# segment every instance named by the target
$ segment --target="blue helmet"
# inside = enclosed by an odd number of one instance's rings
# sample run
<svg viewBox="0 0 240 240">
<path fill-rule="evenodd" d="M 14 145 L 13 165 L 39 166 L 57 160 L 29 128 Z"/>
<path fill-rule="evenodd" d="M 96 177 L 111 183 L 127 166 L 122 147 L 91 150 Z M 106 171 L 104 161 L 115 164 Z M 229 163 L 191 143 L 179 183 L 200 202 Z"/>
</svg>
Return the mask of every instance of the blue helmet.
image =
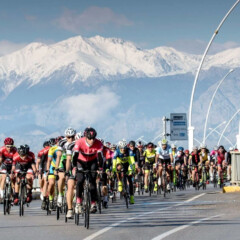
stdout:
<svg viewBox="0 0 240 240">
<path fill-rule="evenodd" d="M 184 148 L 182 147 L 178 147 L 178 149 L 176 150 L 180 151 L 184 151 Z"/>
</svg>

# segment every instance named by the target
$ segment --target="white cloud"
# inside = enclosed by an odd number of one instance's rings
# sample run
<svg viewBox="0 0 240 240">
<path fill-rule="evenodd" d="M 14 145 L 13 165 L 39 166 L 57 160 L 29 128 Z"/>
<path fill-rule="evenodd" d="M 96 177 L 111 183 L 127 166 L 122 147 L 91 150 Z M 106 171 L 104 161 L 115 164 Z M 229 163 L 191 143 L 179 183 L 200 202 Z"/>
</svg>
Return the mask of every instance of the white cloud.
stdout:
<svg viewBox="0 0 240 240">
<path fill-rule="evenodd" d="M 117 106 L 119 101 L 119 97 L 113 92 L 112 92 L 107 88 L 100 88 L 94 95 L 93 93 L 87 94 L 81 94 L 76 96 L 72 96 L 64 99 L 60 104 L 60 108 L 64 111 L 66 115 L 70 125 L 75 126 L 79 126 L 80 124 L 91 125 L 103 120 L 108 119 L 111 111 L 113 109 Z"/>
<path fill-rule="evenodd" d="M 26 43 L 16 43 L 4 40 L 2 41 L 0 41 L 0 56 L 6 55 L 18 50 L 26 46 L 28 44 Z"/>
<path fill-rule="evenodd" d="M 81 13 L 76 13 L 76 11 L 65 9 L 61 17 L 59 18 L 55 21 L 58 26 L 64 29 L 78 34 L 85 30 L 87 31 L 102 30 L 103 30 L 105 25 L 124 26 L 130 26 L 134 23 L 127 19 L 124 15 L 113 12 L 110 8 L 104 7 L 103 8 L 95 6 L 91 6 L 85 10 Z"/>
<path fill-rule="evenodd" d="M 203 54 L 206 48 L 208 43 L 204 41 L 200 40 L 191 40 L 183 39 L 175 42 L 169 43 L 166 45 L 172 47 L 180 51 L 193 54 Z M 222 51 L 233 48 L 240 47 L 240 43 L 230 41 L 223 43 L 219 43 L 213 42 L 213 43 L 210 48 L 209 53 L 210 54 L 215 54 Z"/>
</svg>

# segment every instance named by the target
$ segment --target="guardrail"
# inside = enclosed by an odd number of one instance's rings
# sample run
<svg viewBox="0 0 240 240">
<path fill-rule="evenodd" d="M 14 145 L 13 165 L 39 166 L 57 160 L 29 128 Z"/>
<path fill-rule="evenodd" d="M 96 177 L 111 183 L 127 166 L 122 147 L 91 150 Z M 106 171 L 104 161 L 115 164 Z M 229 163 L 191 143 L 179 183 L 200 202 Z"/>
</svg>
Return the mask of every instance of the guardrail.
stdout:
<svg viewBox="0 0 240 240">
<path fill-rule="evenodd" d="M 240 152 L 236 152 L 234 151 L 232 152 L 231 153 L 231 180 L 232 178 L 231 183 L 236 185 L 240 185 Z"/>
</svg>

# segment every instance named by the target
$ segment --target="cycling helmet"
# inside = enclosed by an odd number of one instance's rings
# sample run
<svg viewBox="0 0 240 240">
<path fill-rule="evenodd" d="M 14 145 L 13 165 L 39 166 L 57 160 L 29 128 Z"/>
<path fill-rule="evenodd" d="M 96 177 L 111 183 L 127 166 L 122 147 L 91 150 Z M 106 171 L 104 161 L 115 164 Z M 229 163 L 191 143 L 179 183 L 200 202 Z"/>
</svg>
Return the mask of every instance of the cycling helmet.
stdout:
<svg viewBox="0 0 240 240">
<path fill-rule="evenodd" d="M 175 144 L 171 144 L 171 147 L 172 149 L 177 147 L 176 146 Z"/>
<path fill-rule="evenodd" d="M 217 145 L 215 146 L 214 147 L 215 152 L 217 149 L 218 151 L 218 146 Z"/>
<path fill-rule="evenodd" d="M 120 149 L 125 148 L 126 148 L 127 144 L 126 142 L 122 140 L 123 141 L 119 141 L 118 146 Z"/>
<path fill-rule="evenodd" d="M 117 145 L 115 144 L 111 144 L 111 149 L 114 148 L 116 149 Z"/>
<path fill-rule="evenodd" d="M 12 138 L 8 137 L 4 140 L 4 144 L 7 145 L 14 145 L 14 140 Z"/>
<path fill-rule="evenodd" d="M 140 141 L 139 141 L 136 143 L 137 147 L 142 146 L 142 142 Z"/>
<path fill-rule="evenodd" d="M 18 152 L 20 156 L 25 156 L 28 152 L 26 147 L 25 146 L 27 145 L 23 146 L 25 145 L 21 145 L 17 148 L 17 152 Z"/>
<path fill-rule="evenodd" d="M 108 148 L 112 147 L 111 146 L 111 143 L 109 142 L 105 142 L 104 146 Z"/>
<path fill-rule="evenodd" d="M 93 139 L 95 139 L 97 135 L 97 133 L 95 129 L 93 128 L 87 128 L 86 131 L 86 138 L 90 140 Z"/>
<path fill-rule="evenodd" d="M 151 142 L 150 141 L 147 145 L 147 148 L 154 148 L 154 144 Z"/>
<path fill-rule="evenodd" d="M 193 146 L 193 150 L 198 150 L 198 147 L 197 146 Z"/>
<path fill-rule="evenodd" d="M 82 132 L 78 132 L 77 134 L 76 132 L 75 139 L 76 140 L 77 140 L 83 137 L 84 136 Z"/>
<path fill-rule="evenodd" d="M 184 151 L 184 148 L 182 147 L 178 147 L 178 149 L 176 150 L 180 151 Z"/>
<path fill-rule="evenodd" d="M 202 143 L 200 146 L 201 149 L 206 149 L 207 147 L 207 145 Z"/>
<path fill-rule="evenodd" d="M 189 150 L 187 149 L 183 152 L 185 152 L 185 154 L 189 154 Z"/>
<path fill-rule="evenodd" d="M 162 139 L 159 145 L 167 145 L 168 143 L 167 139 Z"/>
<path fill-rule="evenodd" d="M 136 145 L 135 140 L 134 142 L 133 140 L 129 142 L 129 146 L 131 146 L 135 147 Z"/>
<path fill-rule="evenodd" d="M 44 149 L 46 146 L 50 146 L 50 145 L 49 141 L 44 141 L 43 145 Z"/>
<path fill-rule="evenodd" d="M 30 149 L 29 145 L 25 144 L 24 146 L 26 150 L 27 154 L 29 153 Z"/>
<path fill-rule="evenodd" d="M 56 143 L 56 139 L 54 138 L 50 138 L 49 141 L 50 146 L 54 146 Z"/>
<path fill-rule="evenodd" d="M 229 151 L 233 151 L 235 149 L 233 147 L 229 147 Z"/>
<path fill-rule="evenodd" d="M 65 135 L 66 137 L 70 137 L 75 136 L 76 132 L 76 130 L 71 127 L 68 127 L 65 131 Z"/>
<path fill-rule="evenodd" d="M 63 136 L 60 136 L 56 137 L 55 142 L 56 140 L 56 143 L 63 139 L 65 137 Z"/>
</svg>

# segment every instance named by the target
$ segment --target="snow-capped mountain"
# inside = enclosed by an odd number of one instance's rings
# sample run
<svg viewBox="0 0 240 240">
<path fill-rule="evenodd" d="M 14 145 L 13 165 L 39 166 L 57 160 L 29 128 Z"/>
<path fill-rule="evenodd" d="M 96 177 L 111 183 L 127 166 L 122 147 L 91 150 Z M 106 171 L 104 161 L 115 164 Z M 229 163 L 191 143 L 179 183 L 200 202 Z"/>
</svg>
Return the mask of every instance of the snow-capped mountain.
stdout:
<svg viewBox="0 0 240 240">
<path fill-rule="evenodd" d="M 149 50 L 138 49 L 133 43 L 114 38 L 105 38 L 98 36 L 90 38 L 85 38 L 78 36 L 54 44 L 32 43 L 20 50 L 0 58 L 0 74 L 1 90 L 7 95 L 22 83 L 26 83 L 30 87 L 37 84 L 50 81 L 53 76 L 57 74 L 61 76 L 64 73 L 68 72 L 68 79 L 59 79 L 59 81 L 65 81 L 65 84 L 71 84 L 75 82 L 87 82 L 88 79 L 103 79 L 107 80 L 128 78 L 159 77 L 190 73 L 194 73 L 198 66 L 201 56 L 193 55 L 180 52 L 172 48 L 166 47 L 160 47 Z M 225 68 L 240 67 L 240 48 L 232 50 L 228 50 L 208 57 L 204 65 L 205 70 L 209 69 L 213 67 Z"/>
<path fill-rule="evenodd" d="M 35 150 L 40 148 L 43 140 L 51 136 L 62 135 L 66 127 L 71 126 L 81 130 L 90 125 L 96 127 L 100 136 L 111 141 L 117 141 L 122 138 L 135 139 L 144 134 L 146 140 L 154 139 L 162 130 L 162 116 L 168 116 L 172 112 L 187 112 L 195 73 L 202 56 L 184 53 L 168 47 L 163 47 L 147 50 L 137 48 L 133 43 L 114 38 L 105 38 L 98 36 L 90 38 L 85 38 L 78 36 L 54 44 L 32 43 L 20 50 L 0 58 L 0 106 L 1 112 L 0 121 L 0 141 L 6 136 L 14 136 L 18 144 L 24 143 L 33 144 Z M 240 47 L 224 51 L 214 55 L 209 55 L 205 60 L 196 91 L 193 107 L 193 124 L 195 128 L 196 138 L 201 139 L 208 104 L 218 81 L 232 68 L 240 68 Z M 240 84 L 238 78 L 240 72 L 236 69 L 225 81 L 216 97 L 209 120 L 208 127 L 213 127 L 229 117 L 239 106 L 239 92 Z M 233 139 L 237 129 L 233 129 L 231 135 Z M 210 144 L 215 145 L 213 137 Z M 231 133 L 230 128 L 227 133 Z"/>
</svg>

